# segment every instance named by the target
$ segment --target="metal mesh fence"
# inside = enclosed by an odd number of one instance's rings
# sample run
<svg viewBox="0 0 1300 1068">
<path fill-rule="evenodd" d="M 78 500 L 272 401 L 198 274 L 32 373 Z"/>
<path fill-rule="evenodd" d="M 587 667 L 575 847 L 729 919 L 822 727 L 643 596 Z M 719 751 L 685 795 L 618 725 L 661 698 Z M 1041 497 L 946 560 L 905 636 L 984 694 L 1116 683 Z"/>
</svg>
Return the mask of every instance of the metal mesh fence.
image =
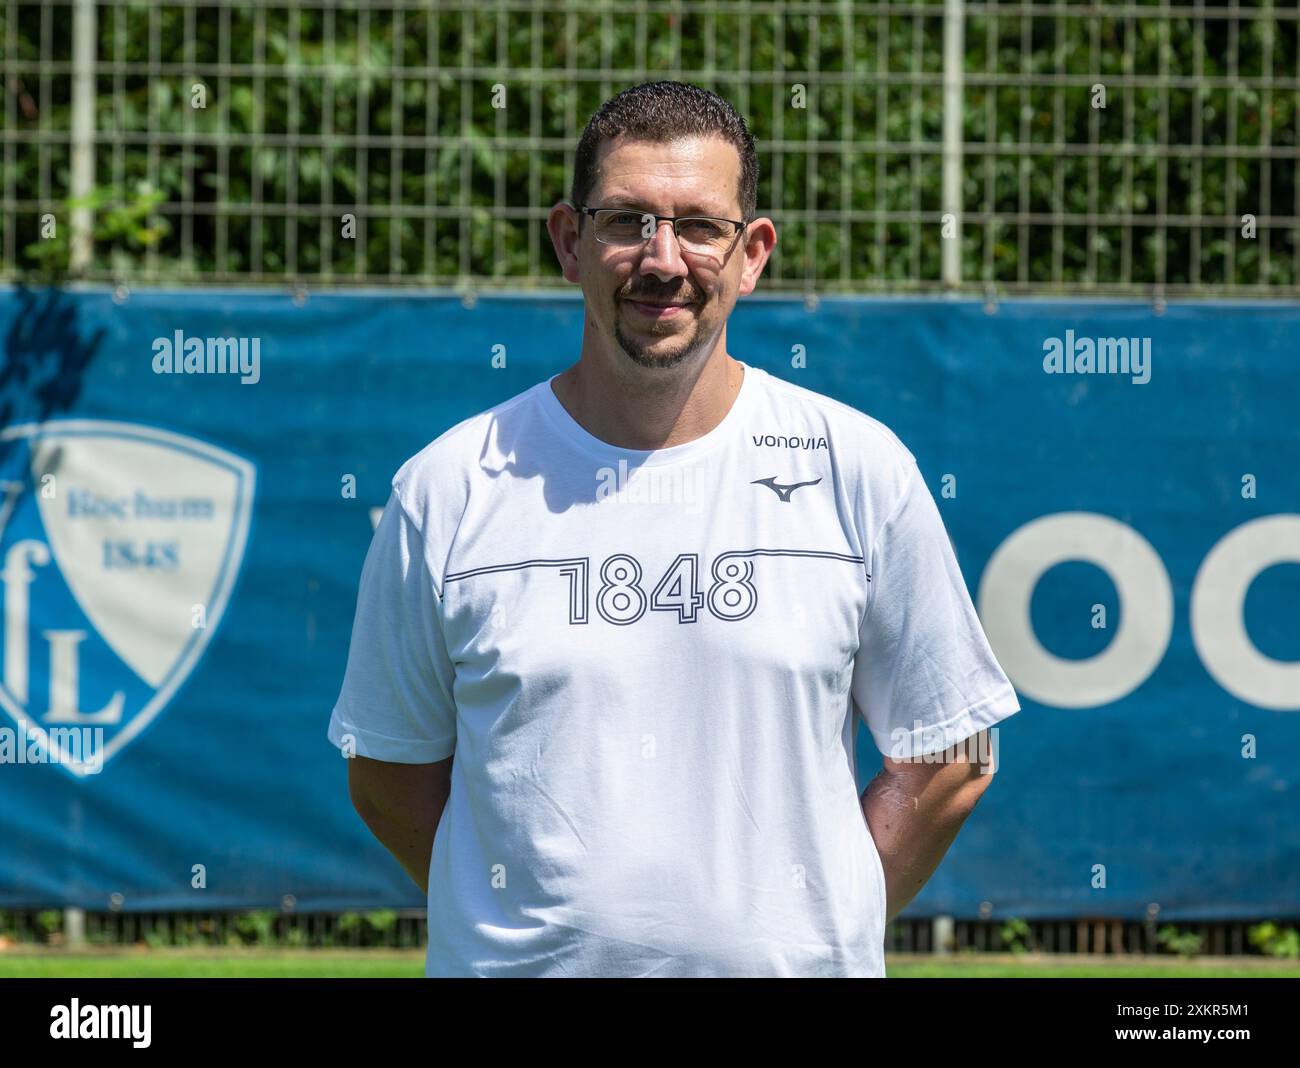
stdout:
<svg viewBox="0 0 1300 1068">
<path fill-rule="evenodd" d="M 744 113 L 759 143 L 759 211 L 774 218 L 780 238 L 760 291 L 810 293 L 928 290 L 1294 296 L 1300 293 L 1300 185 L 1296 179 L 1300 70 L 1300 17 L 1295 2 L 968 3 L 580 0 L 388 0 L 376 3 L 86 0 L 0 1 L 0 276 L 50 275 L 120 283 L 389 284 L 477 289 L 563 286 L 544 224 L 551 204 L 567 195 L 577 137 L 598 105 L 626 85 L 666 77 L 715 89 Z"/>
<path fill-rule="evenodd" d="M 281 909 L 178 913 L 170 912 L 23 910 L 0 911 L 0 946 L 21 951 L 28 946 L 75 948 L 144 945 L 151 948 L 259 946 L 263 947 L 423 949 L 427 944 L 426 911 L 418 908 L 336 913 L 300 913 Z M 1122 958 L 1128 955 L 1175 955 L 1178 936 L 1186 953 L 1216 957 L 1270 956 L 1290 960 L 1279 941 L 1269 941 L 1278 924 L 1240 920 L 1167 925 L 1150 916 L 1144 921 L 1089 917 L 1066 920 L 955 920 L 950 917 L 897 918 L 885 927 L 885 949 L 891 956 L 916 954 L 1033 952 Z"/>
</svg>

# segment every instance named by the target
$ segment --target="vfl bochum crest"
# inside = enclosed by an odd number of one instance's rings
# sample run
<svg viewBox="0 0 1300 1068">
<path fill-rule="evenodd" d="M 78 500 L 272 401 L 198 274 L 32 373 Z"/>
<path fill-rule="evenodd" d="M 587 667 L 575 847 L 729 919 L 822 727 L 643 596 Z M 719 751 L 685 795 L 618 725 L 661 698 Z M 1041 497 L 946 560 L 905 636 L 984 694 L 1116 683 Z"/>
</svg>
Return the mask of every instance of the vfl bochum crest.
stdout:
<svg viewBox="0 0 1300 1068">
<path fill-rule="evenodd" d="M 3 590 L 3 640 L 0 644 L 0 704 L 8 720 L 44 746 L 52 762 L 80 778 L 99 769 L 58 747 L 70 728 L 103 728 L 99 767 L 121 751 L 164 709 L 201 658 L 222 617 L 245 552 L 256 474 L 252 463 L 198 439 L 135 424 L 95 420 L 58 420 L 0 430 L 0 584 Z"/>
</svg>

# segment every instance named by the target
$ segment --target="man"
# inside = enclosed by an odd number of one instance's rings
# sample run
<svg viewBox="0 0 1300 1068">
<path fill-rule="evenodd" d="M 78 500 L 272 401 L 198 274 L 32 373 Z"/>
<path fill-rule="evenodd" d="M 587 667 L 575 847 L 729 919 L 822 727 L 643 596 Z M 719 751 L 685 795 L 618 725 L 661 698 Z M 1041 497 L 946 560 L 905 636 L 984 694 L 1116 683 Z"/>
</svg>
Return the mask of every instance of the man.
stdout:
<svg viewBox="0 0 1300 1068">
<path fill-rule="evenodd" d="M 556 204 L 548 225 L 565 280 L 581 285 L 586 303 L 581 355 L 570 369 L 451 429 L 401 466 L 363 568 L 348 665 L 328 737 L 358 754 L 349 762 L 351 797 L 364 821 L 428 894 L 428 976 L 883 976 L 883 929 L 928 879 L 991 777 L 955 747 L 1020 708 L 984 637 L 933 500 L 909 451 L 879 422 L 845 405 L 777 378 L 727 354 L 726 323 L 738 297 L 752 292 L 777 239 L 771 219 L 756 217 L 757 158 L 745 122 L 714 93 L 662 81 L 620 92 L 589 123 L 576 152 L 572 204 Z M 853 740 L 859 713 L 890 760 L 859 799 Z M 947 764 L 914 760 L 947 749 Z"/>
</svg>

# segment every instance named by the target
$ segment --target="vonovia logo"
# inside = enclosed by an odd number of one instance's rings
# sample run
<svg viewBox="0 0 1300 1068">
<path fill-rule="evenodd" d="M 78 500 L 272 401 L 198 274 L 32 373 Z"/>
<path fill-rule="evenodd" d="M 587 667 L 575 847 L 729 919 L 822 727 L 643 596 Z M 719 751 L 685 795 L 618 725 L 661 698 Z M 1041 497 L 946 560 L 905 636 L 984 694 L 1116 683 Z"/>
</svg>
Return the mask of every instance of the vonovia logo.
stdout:
<svg viewBox="0 0 1300 1068">
<path fill-rule="evenodd" d="M 200 440 L 140 425 L 92 420 L 67 420 L 13 427 L 0 432 L 0 583 L 3 589 L 3 628 L 0 706 L 19 729 L 18 746 L 31 739 L 42 762 L 55 763 L 77 776 L 92 774 L 133 740 L 162 711 L 201 658 L 224 613 L 246 547 L 256 473 L 251 463 Z M 92 734 L 103 741 L 93 760 L 67 744 L 68 738 Z"/>
</svg>

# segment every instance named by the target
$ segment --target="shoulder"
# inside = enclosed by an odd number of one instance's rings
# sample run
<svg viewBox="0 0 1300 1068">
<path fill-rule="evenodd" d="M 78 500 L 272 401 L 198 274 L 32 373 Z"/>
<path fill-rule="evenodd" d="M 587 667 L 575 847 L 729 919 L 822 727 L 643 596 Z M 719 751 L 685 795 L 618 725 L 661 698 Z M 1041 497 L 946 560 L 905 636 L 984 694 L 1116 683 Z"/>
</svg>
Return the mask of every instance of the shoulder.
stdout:
<svg viewBox="0 0 1300 1068">
<path fill-rule="evenodd" d="M 550 385 L 544 380 L 507 400 L 463 420 L 447 429 L 404 462 L 392 477 L 392 490 L 406 515 L 429 538 L 444 537 L 464 513 L 477 478 L 481 473 L 498 465 L 502 438 L 510 435 L 502 428 L 535 407 L 536 391 Z"/>
</svg>

